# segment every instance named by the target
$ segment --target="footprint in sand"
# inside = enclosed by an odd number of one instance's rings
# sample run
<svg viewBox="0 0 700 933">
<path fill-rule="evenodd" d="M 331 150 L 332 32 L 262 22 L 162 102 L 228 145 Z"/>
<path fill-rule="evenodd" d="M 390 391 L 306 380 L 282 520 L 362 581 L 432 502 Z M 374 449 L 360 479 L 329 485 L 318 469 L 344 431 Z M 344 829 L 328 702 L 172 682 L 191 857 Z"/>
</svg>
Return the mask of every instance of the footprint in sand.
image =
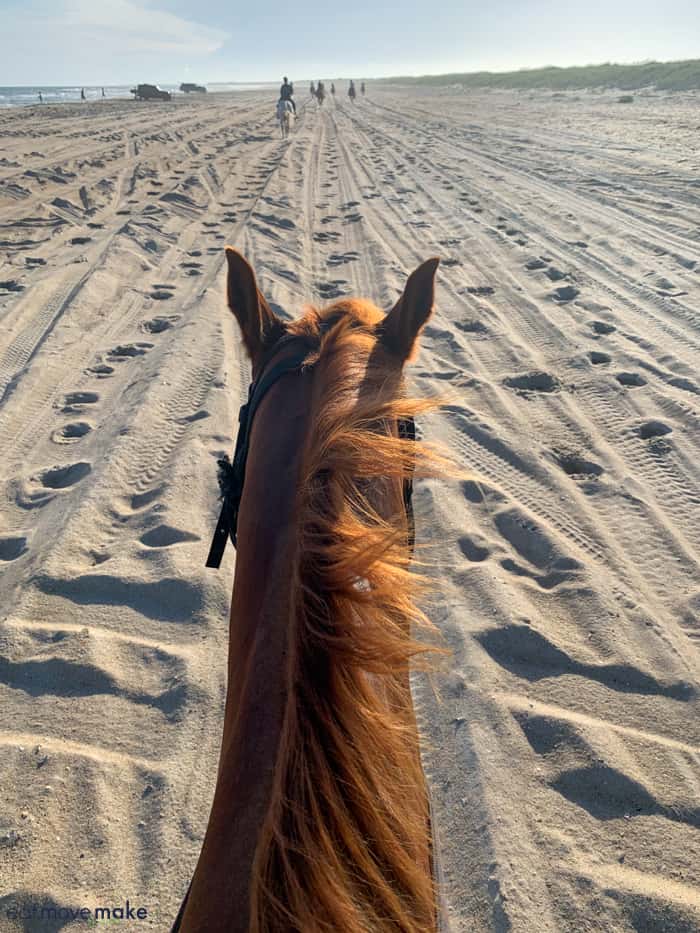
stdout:
<svg viewBox="0 0 700 933">
<path fill-rule="evenodd" d="M 11 562 L 16 560 L 27 552 L 27 539 L 23 536 L 16 536 L 14 537 L 0 537 L 0 561 L 7 562 Z"/>
<path fill-rule="evenodd" d="M 481 296 L 486 296 L 494 294 L 495 288 L 491 286 L 468 286 L 460 290 L 459 294 L 465 294 Z"/>
<path fill-rule="evenodd" d="M 71 238 L 70 242 L 71 245 L 84 245 L 92 241 L 92 237 L 86 236 L 79 236 Z"/>
<path fill-rule="evenodd" d="M 605 353 L 597 351 L 590 351 L 588 355 L 591 363 L 595 365 L 603 364 L 611 362 L 611 356 Z"/>
<path fill-rule="evenodd" d="M 38 266 L 42 266 L 46 265 L 46 259 L 38 257 L 33 257 L 25 256 L 25 263 L 28 267 L 33 268 Z"/>
<path fill-rule="evenodd" d="M 135 342 L 135 343 L 124 345 L 120 345 L 112 349 L 108 354 L 108 359 L 115 362 L 119 362 L 129 358 L 145 355 L 154 345 L 146 342 Z"/>
<path fill-rule="evenodd" d="M 85 406 L 97 403 L 100 399 L 99 393 L 87 391 L 75 391 L 65 395 L 63 399 L 63 407 L 61 411 L 68 414 L 79 413 L 83 411 Z"/>
<path fill-rule="evenodd" d="M 595 333 L 598 335 L 605 335 L 613 333 L 617 328 L 613 325 L 609 324 L 605 322 L 597 320 L 589 323 Z"/>
<path fill-rule="evenodd" d="M 93 430 L 92 425 L 85 421 L 68 423 L 57 429 L 51 434 L 51 439 L 54 443 L 65 444 L 71 444 L 77 442 Z"/>
<path fill-rule="evenodd" d="M 195 261 L 191 262 L 184 262 L 179 265 L 185 270 L 185 274 L 189 276 L 198 276 L 202 274 L 201 270 L 202 264 L 198 262 Z"/>
<path fill-rule="evenodd" d="M 172 298 L 175 287 L 174 285 L 164 284 L 154 284 L 153 291 L 147 296 L 155 300 L 168 300 Z"/>
</svg>

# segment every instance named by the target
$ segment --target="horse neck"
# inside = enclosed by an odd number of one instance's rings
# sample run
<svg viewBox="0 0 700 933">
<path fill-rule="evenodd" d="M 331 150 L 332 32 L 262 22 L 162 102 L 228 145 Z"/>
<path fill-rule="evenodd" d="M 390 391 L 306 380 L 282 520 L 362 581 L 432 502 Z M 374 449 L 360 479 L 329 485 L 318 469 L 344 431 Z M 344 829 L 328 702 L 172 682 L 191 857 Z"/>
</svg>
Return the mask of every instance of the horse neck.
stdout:
<svg viewBox="0 0 700 933">
<path fill-rule="evenodd" d="M 250 887 L 256 846 L 272 794 L 274 765 L 277 759 L 287 692 L 287 644 L 292 595 L 293 567 L 296 555 L 294 517 L 296 486 L 307 427 L 310 392 L 310 376 L 284 376 L 270 391 L 255 416 L 246 471 L 245 488 L 238 521 L 238 545 L 230 621 L 227 695 L 217 785 L 202 852 L 194 875 L 182 929 L 239 933 L 249 930 Z M 284 419 L 274 416 L 284 404 Z"/>
</svg>

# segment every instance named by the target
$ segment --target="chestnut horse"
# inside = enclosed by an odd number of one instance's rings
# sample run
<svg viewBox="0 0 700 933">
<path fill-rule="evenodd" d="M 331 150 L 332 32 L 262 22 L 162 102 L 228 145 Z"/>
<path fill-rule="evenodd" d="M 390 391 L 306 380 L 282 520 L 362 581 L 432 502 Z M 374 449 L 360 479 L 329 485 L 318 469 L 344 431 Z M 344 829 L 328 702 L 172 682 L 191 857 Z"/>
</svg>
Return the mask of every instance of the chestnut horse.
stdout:
<svg viewBox="0 0 700 933">
<path fill-rule="evenodd" d="M 405 397 L 402 369 L 416 348 L 418 334 L 432 312 L 437 259 L 430 259 L 413 272 L 394 308 L 386 315 L 369 301 L 347 298 L 288 323 L 276 316 L 258 289 L 253 269 L 237 251 L 226 247 L 228 301 L 252 362 L 253 390 L 246 429 L 247 457 L 234 539 L 237 549 L 230 622 L 227 696 L 217 784 L 202 850 L 175 928 L 183 933 L 428 933 L 442 928 L 428 789 L 421 764 L 418 735 L 409 684 L 409 666 L 434 649 L 412 637 L 412 627 L 430 625 L 415 601 L 423 579 L 408 567 L 411 559 L 404 486 L 411 474 L 439 475 L 444 465 L 437 453 L 399 432 L 399 424 L 436 404 Z"/>
</svg>

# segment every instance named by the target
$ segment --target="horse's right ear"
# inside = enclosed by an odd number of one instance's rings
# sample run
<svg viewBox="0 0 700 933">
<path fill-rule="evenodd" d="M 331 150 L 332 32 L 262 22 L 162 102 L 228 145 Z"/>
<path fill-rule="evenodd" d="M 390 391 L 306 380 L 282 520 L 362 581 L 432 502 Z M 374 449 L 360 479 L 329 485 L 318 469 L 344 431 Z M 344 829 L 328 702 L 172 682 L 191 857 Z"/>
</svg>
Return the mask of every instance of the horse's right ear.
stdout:
<svg viewBox="0 0 700 933">
<path fill-rule="evenodd" d="M 434 302 L 434 278 L 440 259 L 435 257 L 424 261 L 409 277 L 403 292 L 393 309 L 387 314 L 380 327 L 380 339 L 385 348 L 394 355 L 398 356 L 402 363 L 411 358 L 420 331 L 432 313 Z"/>
<path fill-rule="evenodd" d="M 251 266 L 239 252 L 228 245 L 225 250 L 228 268 L 227 281 L 228 306 L 236 318 L 240 327 L 244 344 L 253 364 L 265 348 L 278 337 L 283 327 L 283 323 L 274 313 L 257 287 L 256 277 Z"/>
</svg>

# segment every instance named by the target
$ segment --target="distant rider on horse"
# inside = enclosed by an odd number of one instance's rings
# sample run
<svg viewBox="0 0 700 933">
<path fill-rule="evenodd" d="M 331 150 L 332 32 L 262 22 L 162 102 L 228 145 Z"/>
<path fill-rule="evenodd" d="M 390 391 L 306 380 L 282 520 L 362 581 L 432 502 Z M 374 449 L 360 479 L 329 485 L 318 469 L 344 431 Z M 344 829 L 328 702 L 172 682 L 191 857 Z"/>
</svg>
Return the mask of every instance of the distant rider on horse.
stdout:
<svg viewBox="0 0 700 933">
<path fill-rule="evenodd" d="M 289 101 L 291 104 L 296 116 L 296 106 L 293 97 L 294 90 L 293 85 L 288 80 L 287 76 L 284 76 L 283 83 L 280 88 L 280 100 Z"/>
<path fill-rule="evenodd" d="M 356 91 L 354 81 L 351 80 L 348 91 L 348 95 L 354 103 L 356 96 Z"/>
</svg>

